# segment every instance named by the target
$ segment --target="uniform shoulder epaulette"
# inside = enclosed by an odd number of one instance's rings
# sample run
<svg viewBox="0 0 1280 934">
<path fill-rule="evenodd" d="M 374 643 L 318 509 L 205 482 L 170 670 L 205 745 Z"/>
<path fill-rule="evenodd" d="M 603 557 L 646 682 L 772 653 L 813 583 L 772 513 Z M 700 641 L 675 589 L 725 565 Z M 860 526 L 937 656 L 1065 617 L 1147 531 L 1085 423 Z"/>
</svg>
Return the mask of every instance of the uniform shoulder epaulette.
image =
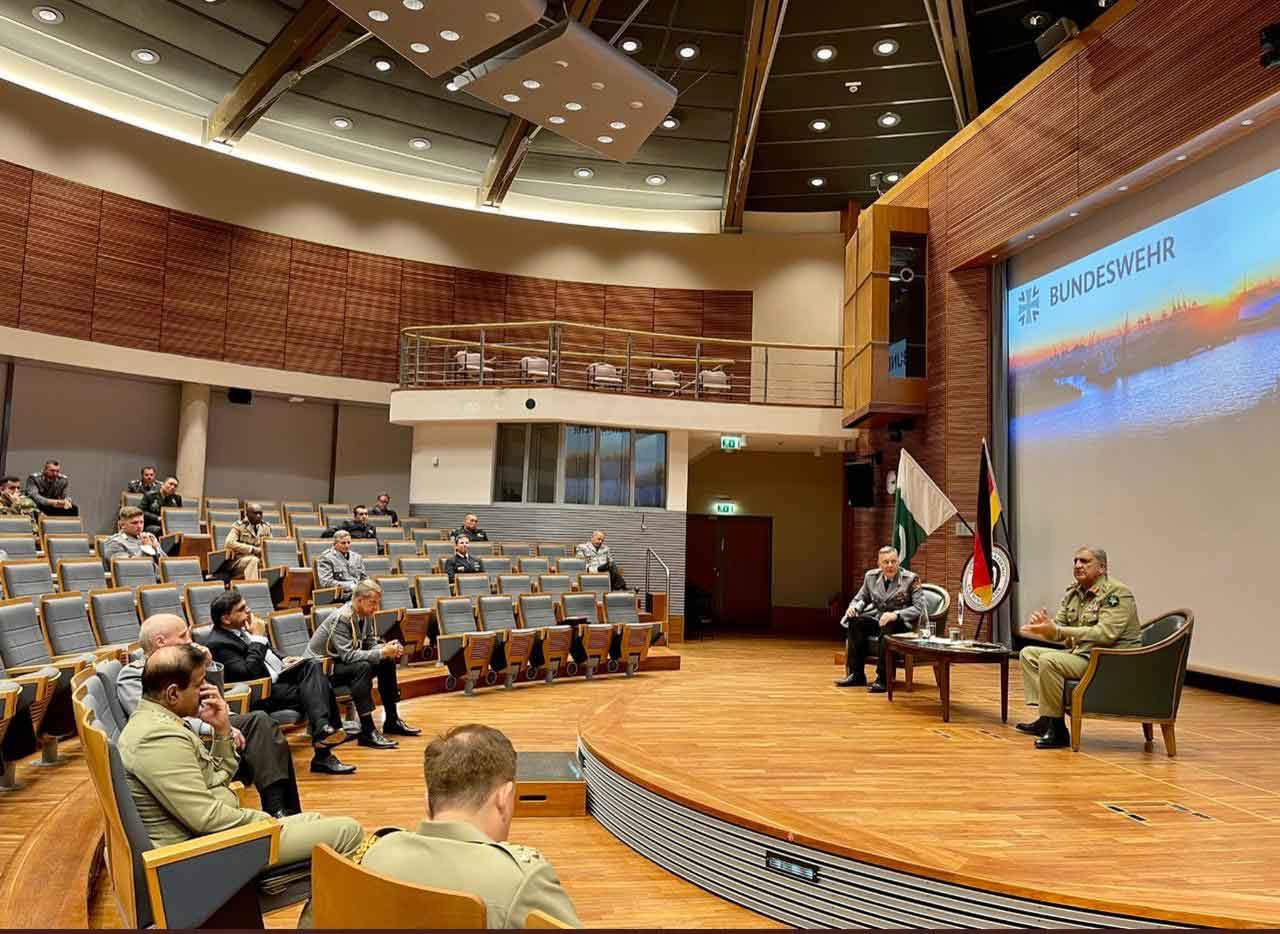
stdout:
<svg viewBox="0 0 1280 934">
<path fill-rule="evenodd" d="M 501 845 L 519 862 L 523 864 L 531 864 L 543 861 L 543 857 L 537 849 L 519 844 L 505 843 Z"/>
</svg>

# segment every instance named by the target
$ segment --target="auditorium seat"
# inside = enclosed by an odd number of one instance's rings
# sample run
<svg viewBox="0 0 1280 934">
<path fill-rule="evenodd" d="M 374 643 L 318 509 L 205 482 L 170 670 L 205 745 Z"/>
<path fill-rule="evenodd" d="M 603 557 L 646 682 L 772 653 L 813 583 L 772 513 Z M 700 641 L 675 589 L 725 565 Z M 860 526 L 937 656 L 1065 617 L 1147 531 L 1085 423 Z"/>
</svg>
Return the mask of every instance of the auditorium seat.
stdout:
<svg viewBox="0 0 1280 934">
<path fill-rule="evenodd" d="M 318 510 L 321 516 L 323 526 L 331 526 L 352 516 L 352 507 L 346 503 L 325 503 L 319 505 Z"/>
<path fill-rule="evenodd" d="M 406 542 L 407 536 L 404 529 L 400 527 L 388 524 L 383 526 L 375 526 L 374 528 L 376 539 L 383 547 L 384 551 L 387 543 L 394 542 Z M 369 517 L 374 518 L 385 519 L 389 523 L 389 517 Z M 409 538 L 408 542 L 411 546 L 413 541 Z"/>
<path fill-rule="evenodd" d="M 491 591 L 489 578 L 487 574 L 481 573 L 471 573 L 467 574 L 456 574 L 454 581 L 454 591 L 457 596 L 471 598 L 474 607 L 476 599 L 480 596 L 488 595 Z"/>
<path fill-rule="evenodd" d="M 494 543 L 490 542 L 470 542 L 469 547 L 469 554 L 473 556 L 481 558 L 482 560 L 495 554 Z"/>
<path fill-rule="evenodd" d="M 322 516 L 317 511 L 307 511 L 305 512 L 296 512 L 286 513 L 286 522 L 290 530 L 296 535 L 296 530 L 300 527 L 318 527 L 323 529 L 324 523 Z"/>
<path fill-rule="evenodd" d="M 241 511 L 241 504 L 238 499 L 219 497 L 206 497 L 203 504 L 205 512 L 213 510 L 228 511 L 235 511 L 238 515 Z"/>
<path fill-rule="evenodd" d="M 253 581 L 237 580 L 231 584 L 245 601 L 251 613 L 255 616 L 265 620 L 276 610 L 271 598 L 269 585 L 263 580 Z M 215 590 L 214 596 L 218 595 Z"/>
<path fill-rule="evenodd" d="M 573 555 L 573 547 L 565 545 L 564 543 L 546 542 L 536 544 L 537 555 L 554 559 L 567 556 Z"/>
<path fill-rule="evenodd" d="M 215 581 L 209 582 L 187 584 L 183 589 L 183 605 L 188 623 L 193 627 L 204 627 L 211 626 L 210 606 L 215 597 L 227 588 L 220 582 Z"/>
<path fill-rule="evenodd" d="M 212 546 L 216 549 L 220 549 L 225 548 L 226 539 L 231 531 L 233 523 L 224 522 L 211 519 L 209 523 L 209 532 Z"/>
<path fill-rule="evenodd" d="M 131 507 L 140 508 L 145 494 L 126 491 L 121 491 L 120 500 L 120 508 Z"/>
<path fill-rule="evenodd" d="M 417 603 L 419 607 L 434 610 L 437 598 L 453 596 L 452 587 L 445 574 L 422 574 L 414 577 L 414 586 L 417 596 Z"/>
<path fill-rule="evenodd" d="M 447 530 L 424 527 L 420 527 L 411 529 L 412 533 L 413 541 L 421 547 L 430 542 L 442 542 L 447 541 Z"/>
<path fill-rule="evenodd" d="M 99 645 L 88 615 L 84 595 L 78 592 L 43 595 L 40 601 L 40 614 L 44 630 L 51 652 L 56 656 L 90 653 L 97 655 L 107 655 L 119 653 L 126 658 L 131 644 Z"/>
<path fill-rule="evenodd" d="M 46 749 L 52 749 L 52 761 L 59 761 L 56 752 L 56 737 L 48 737 L 43 730 L 45 715 L 54 697 L 58 686 L 65 675 L 53 666 L 37 666 L 24 672 L 10 671 L 0 661 L 0 684 L 16 685 L 19 691 L 15 712 L 27 714 L 31 722 L 33 735 L 41 740 Z M 17 790 L 23 787 L 17 779 L 17 763 L 0 758 L 0 792 Z"/>
<path fill-rule="evenodd" d="M 607 663 L 609 650 L 612 640 L 612 627 L 600 623 L 599 608 L 594 593 L 561 593 L 558 608 L 560 623 L 575 626 L 573 660 L 583 667 L 588 680 L 593 676 L 597 667 Z"/>
<path fill-rule="evenodd" d="M 418 516 L 401 516 L 400 521 L 401 526 L 407 530 L 414 529 L 424 529 L 433 525 L 430 517 Z"/>
<path fill-rule="evenodd" d="M 0 550 L 6 554 L 9 560 L 17 558 L 34 558 L 43 555 L 34 538 L 29 534 L 18 534 L 0 537 Z"/>
<path fill-rule="evenodd" d="M 505 688 L 511 689 L 520 675 L 528 665 L 538 638 L 537 631 L 520 629 L 515 616 L 513 598 L 507 594 L 480 598 L 480 616 L 482 629 L 487 632 L 501 633 L 500 640 L 495 647 L 491 664 L 494 671 L 504 679 Z"/>
<path fill-rule="evenodd" d="M 87 535 L 47 535 L 44 540 L 44 554 L 51 567 L 56 569 L 60 560 L 64 559 L 93 557 L 93 552 L 90 540 Z"/>
<path fill-rule="evenodd" d="M 274 538 L 264 540 L 264 564 L 269 567 L 297 567 L 299 560 L 299 551 L 297 543 L 293 538 L 286 537 Z"/>
<path fill-rule="evenodd" d="M 317 605 L 312 607 L 310 622 L 310 626 L 312 633 L 327 621 L 330 616 L 338 611 L 345 604 L 339 603 L 332 603 L 325 605 Z"/>
<path fill-rule="evenodd" d="M 420 650 L 427 645 L 427 640 L 430 612 L 415 605 L 414 590 L 410 579 L 404 576 L 385 575 L 373 577 L 382 589 L 381 608 L 377 616 L 379 633 L 386 635 L 393 624 L 399 627 L 402 643 L 408 648 L 411 644 L 415 650 Z M 389 614 L 390 623 L 384 614 Z"/>
<path fill-rule="evenodd" d="M 424 552 L 426 556 L 436 562 L 445 560 L 452 556 L 455 550 L 453 543 L 445 541 L 427 541 L 424 546 Z"/>
<path fill-rule="evenodd" d="M 538 577 L 538 592 L 552 595 L 557 601 L 560 594 L 572 592 L 572 581 L 568 575 L 558 574 L 543 574 Z"/>
<path fill-rule="evenodd" d="M 379 543 L 375 540 L 363 539 L 365 540 L 353 540 L 351 544 L 351 550 L 358 553 L 365 558 L 373 557 L 379 555 Z"/>
<path fill-rule="evenodd" d="M 512 559 L 505 556 L 490 556 L 482 559 L 483 570 L 489 577 L 492 589 L 496 589 L 498 576 L 512 573 Z"/>
<path fill-rule="evenodd" d="M 134 558 L 117 557 L 112 559 L 111 564 L 113 586 L 120 587 L 127 587 L 134 589 L 145 584 L 153 584 L 158 583 L 155 564 L 148 557 Z"/>
<path fill-rule="evenodd" d="M 577 590 L 594 594 L 598 604 L 603 604 L 603 596 L 611 590 L 609 573 L 580 573 L 577 577 Z"/>
<path fill-rule="evenodd" d="M 296 607 L 304 609 L 310 606 L 312 592 L 315 588 L 316 576 L 311 567 L 301 565 L 297 542 L 291 538 L 270 538 L 264 541 L 265 566 L 262 570 L 263 579 L 267 582 L 271 590 L 273 602 L 277 608 Z"/>
<path fill-rule="evenodd" d="M 285 501 L 281 503 L 281 510 L 287 516 L 297 513 L 308 513 L 316 511 L 316 503 L 309 501 Z"/>
<path fill-rule="evenodd" d="M 272 535 L 283 535 L 287 534 L 286 526 L 283 515 L 278 508 L 268 508 L 264 506 L 262 522 L 268 525 L 272 528 Z"/>
<path fill-rule="evenodd" d="M 662 633 L 661 623 L 641 623 L 638 616 L 636 593 L 629 591 L 612 591 L 605 594 L 603 606 L 606 623 L 615 629 L 610 653 L 611 661 L 618 661 L 624 666 L 626 675 L 630 677 L 634 675 L 649 652 L 650 647 Z"/>
<path fill-rule="evenodd" d="M 408 577 L 412 580 L 421 575 L 427 575 L 432 573 L 434 563 L 428 558 L 415 555 L 406 555 L 394 558 L 393 563 L 398 573 Z"/>
<path fill-rule="evenodd" d="M 78 591 L 86 595 L 92 590 L 102 589 L 107 585 L 101 564 L 97 558 L 92 557 L 60 560 L 57 565 L 57 579 L 58 589 L 63 592 Z"/>
<path fill-rule="evenodd" d="M 576 575 L 580 574 L 586 571 L 586 560 L 581 558 L 565 556 L 557 558 L 555 565 L 556 573 L 569 575 L 571 579 Z"/>
<path fill-rule="evenodd" d="M 318 540 L 312 540 L 308 539 L 301 542 L 304 553 L 304 560 L 306 564 L 313 567 L 317 559 L 332 546 L 332 541 L 328 539 Z"/>
<path fill-rule="evenodd" d="M 0 581 L 6 599 L 25 598 L 33 600 L 44 594 L 53 593 L 56 589 L 48 563 L 42 558 L 7 560 L 0 563 Z"/>
<path fill-rule="evenodd" d="M 496 633 L 479 632 L 471 600 L 467 597 L 437 598 L 436 615 L 438 629 L 437 646 L 440 661 L 448 668 L 450 673 L 446 681 L 446 689 L 452 690 L 462 678 L 465 694 L 470 697 L 478 680 L 490 674 L 489 665 L 498 637 Z"/>
<path fill-rule="evenodd" d="M 184 587 L 188 583 L 195 583 L 202 582 L 204 578 L 198 559 L 193 557 L 176 558 L 162 557 L 160 561 L 160 572 L 161 582 L 173 584 L 180 588 Z"/>
<path fill-rule="evenodd" d="M 549 559 L 544 557 L 527 557 L 519 557 L 517 561 L 517 566 L 519 573 L 535 577 L 549 573 Z"/>
<path fill-rule="evenodd" d="M 524 542 L 504 542 L 499 544 L 499 550 L 501 554 L 514 558 L 528 557 L 532 555 L 532 545 Z"/>
<path fill-rule="evenodd" d="M 89 615 L 99 645 L 132 644 L 138 642 L 140 625 L 135 593 L 127 588 L 111 588 L 89 591 Z"/>
<path fill-rule="evenodd" d="M 532 579 L 527 575 L 502 574 L 497 577 L 497 593 L 508 595 L 514 600 L 521 593 L 532 593 Z"/>
<path fill-rule="evenodd" d="M 42 515 L 40 517 L 40 534 L 42 538 L 51 535 L 85 535 L 82 518 L 78 517 L 59 517 Z"/>
<path fill-rule="evenodd" d="M 300 524 L 293 527 L 293 535 L 301 545 L 308 541 L 323 541 L 328 546 L 329 540 L 322 537 L 325 530 L 325 526 L 321 525 L 310 526 Z"/>
<path fill-rule="evenodd" d="M 206 514 L 206 518 L 208 522 L 216 526 L 223 527 L 228 527 L 234 524 L 240 520 L 241 514 L 238 509 L 233 510 L 229 509 L 209 509 Z M 218 540 L 215 533 L 215 541 Z"/>
<path fill-rule="evenodd" d="M 185 617 L 182 594 L 175 585 L 164 584 L 151 584 L 138 587 L 136 592 L 139 615 L 142 620 L 161 614 L 168 614 Z"/>
<path fill-rule="evenodd" d="M 531 669 L 542 671 L 546 683 L 552 683 L 561 664 L 570 659 L 574 635 L 573 628 L 560 624 L 556 617 L 554 597 L 547 594 L 526 594 L 518 596 L 517 605 L 522 629 L 538 631 L 538 639 L 530 658 Z M 570 660 L 565 667 L 572 665 L 576 672 L 576 664 Z"/>
<path fill-rule="evenodd" d="M 272 612 L 267 619 L 269 637 L 273 649 L 281 658 L 305 656 L 311 633 L 306 616 L 299 608 Z"/>
<path fill-rule="evenodd" d="M 417 557 L 419 554 L 419 548 L 414 542 L 399 540 L 397 541 L 387 541 L 384 546 L 387 557 L 393 560 L 404 557 Z"/>
<path fill-rule="evenodd" d="M 191 508 L 165 507 L 161 510 L 162 529 L 165 536 L 175 533 L 197 535 L 203 534 L 204 530 L 198 510 Z"/>
<path fill-rule="evenodd" d="M 23 536 L 34 539 L 34 534 L 30 520 L 24 516 L 0 516 L 0 537 Z"/>
</svg>

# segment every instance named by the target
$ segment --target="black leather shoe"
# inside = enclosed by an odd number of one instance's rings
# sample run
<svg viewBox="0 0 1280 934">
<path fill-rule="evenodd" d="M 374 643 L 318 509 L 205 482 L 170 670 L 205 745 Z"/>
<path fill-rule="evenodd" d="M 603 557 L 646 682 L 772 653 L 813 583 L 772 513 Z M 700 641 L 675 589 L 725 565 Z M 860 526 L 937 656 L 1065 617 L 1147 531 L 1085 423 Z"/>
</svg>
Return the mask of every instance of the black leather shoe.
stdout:
<svg viewBox="0 0 1280 934">
<path fill-rule="evenodd" d="M 875 694 L 887 692 L 887 686 L 882 682 L 878 680 L 870 685 L 867 692 Z"/>
<path fill-rule="evenodd" d="M 289 812 L 282 809 L 274 812 L 269 812 L 271 817 L 278 820 L 282 820 L 289 816 Z"/>
<path fill-rule="evenodd" d="M 1050 722 L 1049 718 L 1042 716 L 1033 721 L 1025 723 L 1019 723 L 1015 725 L 1015 729 L 1022 733 L 1039 737 L 1048 729 Z"/>
<path fill-rule="evenodd" d="M 318 746 L 331 747 L 342 744 L 348 740 L 347 734 L 342 730 L 326 724 L 321 728 L 320 732 L 312 737 L 314 744 Z"/>
<path fill-rule="evenodd" d="M 313 758 L 310 767 L 310 772 L 337 775 L 351 774 L 357 772 L 357 766 L 343 763 L 334 754 L 330 753 L 322 757 Z"/>
<path fill-rule="evenodd" d="M 421 735 L 422 731 L 421 729 L 411 727 L 402 720 L 398 718 L 392 721 L 388 721 L 384 722 L 382 732 L 385 735 L 395 735 L 411 737 Z"/>
<path fill-rule="evenodd" d="M 1035 741 L 1035 749 L 1051 749 L 1062 748 L 1070 746 L 1070 735 L 1062 719 L 1052 719 L 1048 728 L 1042 736 Z"/>
<path fill-rule="evenodd" d="M 841 687 L 847 687 L 866 686 L 867 682 L 864 675 L 857 673 L 849 673 L 845 678 L 834 681 L 835 685 Z"/>
<path fill-rule="evenodd" d="M 370 733 L 362 733 L 357 739 L 358 746 L 380 749 L 391 749 L 398 748 L 398 743 L 389 740 L 378 731 L 376 729 Z"/>
</svg>

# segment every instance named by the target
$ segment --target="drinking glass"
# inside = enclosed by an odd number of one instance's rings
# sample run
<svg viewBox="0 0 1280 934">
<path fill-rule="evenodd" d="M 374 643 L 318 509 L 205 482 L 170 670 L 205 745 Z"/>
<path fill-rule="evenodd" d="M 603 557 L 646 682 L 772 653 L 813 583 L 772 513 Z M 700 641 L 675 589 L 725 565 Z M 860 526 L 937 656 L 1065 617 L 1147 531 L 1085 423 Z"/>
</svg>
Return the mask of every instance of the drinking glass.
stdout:
<svg viewBox="0 0 1280 934">
<path fill-rule="evenodd" d="M 950 628 L 949 633 L 949 637 L 952 642 L 959 642 L 962 637 L 962 631 L 958 626 Z"/>
<path fill-rule="evenodd" d="M 920 635 L 923 640 L 930 640 L 933 635 L 933 622 L 925 617 L 921 622 L 920 627 Z"/>
</svg>

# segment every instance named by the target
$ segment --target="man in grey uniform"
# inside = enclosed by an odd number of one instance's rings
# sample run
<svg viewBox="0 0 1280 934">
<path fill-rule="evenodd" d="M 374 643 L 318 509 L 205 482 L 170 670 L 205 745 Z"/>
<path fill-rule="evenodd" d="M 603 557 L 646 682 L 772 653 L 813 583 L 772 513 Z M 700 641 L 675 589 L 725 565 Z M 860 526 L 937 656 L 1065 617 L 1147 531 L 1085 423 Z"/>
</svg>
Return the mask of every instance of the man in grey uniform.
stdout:
<svg viewBox="0 0 1280 934">
<path fill-rule="evenodd" d="M 70 478 L 61 472 L 60 463 L 56 460 L 49 459 L 45 464 L 41 472 L 32 474 L 26 479 L 24 492 L 37 506 L 42 514 L 55 516 L 79 516 L 79 509 L 66 494 Z"/>
<path fill-rule="evenodd" d="M 350 531 L 342 530 L 334 535 L 332 547 L 323 552 L 316 561 L 316 566 L 319 588 L 339 587 L 343 596 L 349 598 L 356 584 L 368 577 L 361 555 L 351 550 L 352 538 Z"/>
<path fill-rule="evenodd" d="M 864 664 L 870 652 L 869 639 L 876 634 L 880 637 L 876 679 L 869 689 L 873 693 L 885 692 L 886 647 L 884 637 L 889 634 L 910 631 L 926 610 L 920 579 L 913 572 L 900 568 L 898 551 L 890 545 L 880 548 L 877 568 L 867 572 L 861 587 L 851 602 L 841 623 L 847 630 L 846 677 L 835 682 L 838 687 L 865 686 Z"/>
<path fill-rule="evenodd" d="M 145 514 L 137 507 L 126 506 L 119 510 L 117 523 L 119 531 L 103 543 L 103 556 L 108 564 L 116 558 L 130 558 L 147 557 L 157 564 L 164 553 L 159 542 L 152 533 L 144 531 Z"/>
</svg>

